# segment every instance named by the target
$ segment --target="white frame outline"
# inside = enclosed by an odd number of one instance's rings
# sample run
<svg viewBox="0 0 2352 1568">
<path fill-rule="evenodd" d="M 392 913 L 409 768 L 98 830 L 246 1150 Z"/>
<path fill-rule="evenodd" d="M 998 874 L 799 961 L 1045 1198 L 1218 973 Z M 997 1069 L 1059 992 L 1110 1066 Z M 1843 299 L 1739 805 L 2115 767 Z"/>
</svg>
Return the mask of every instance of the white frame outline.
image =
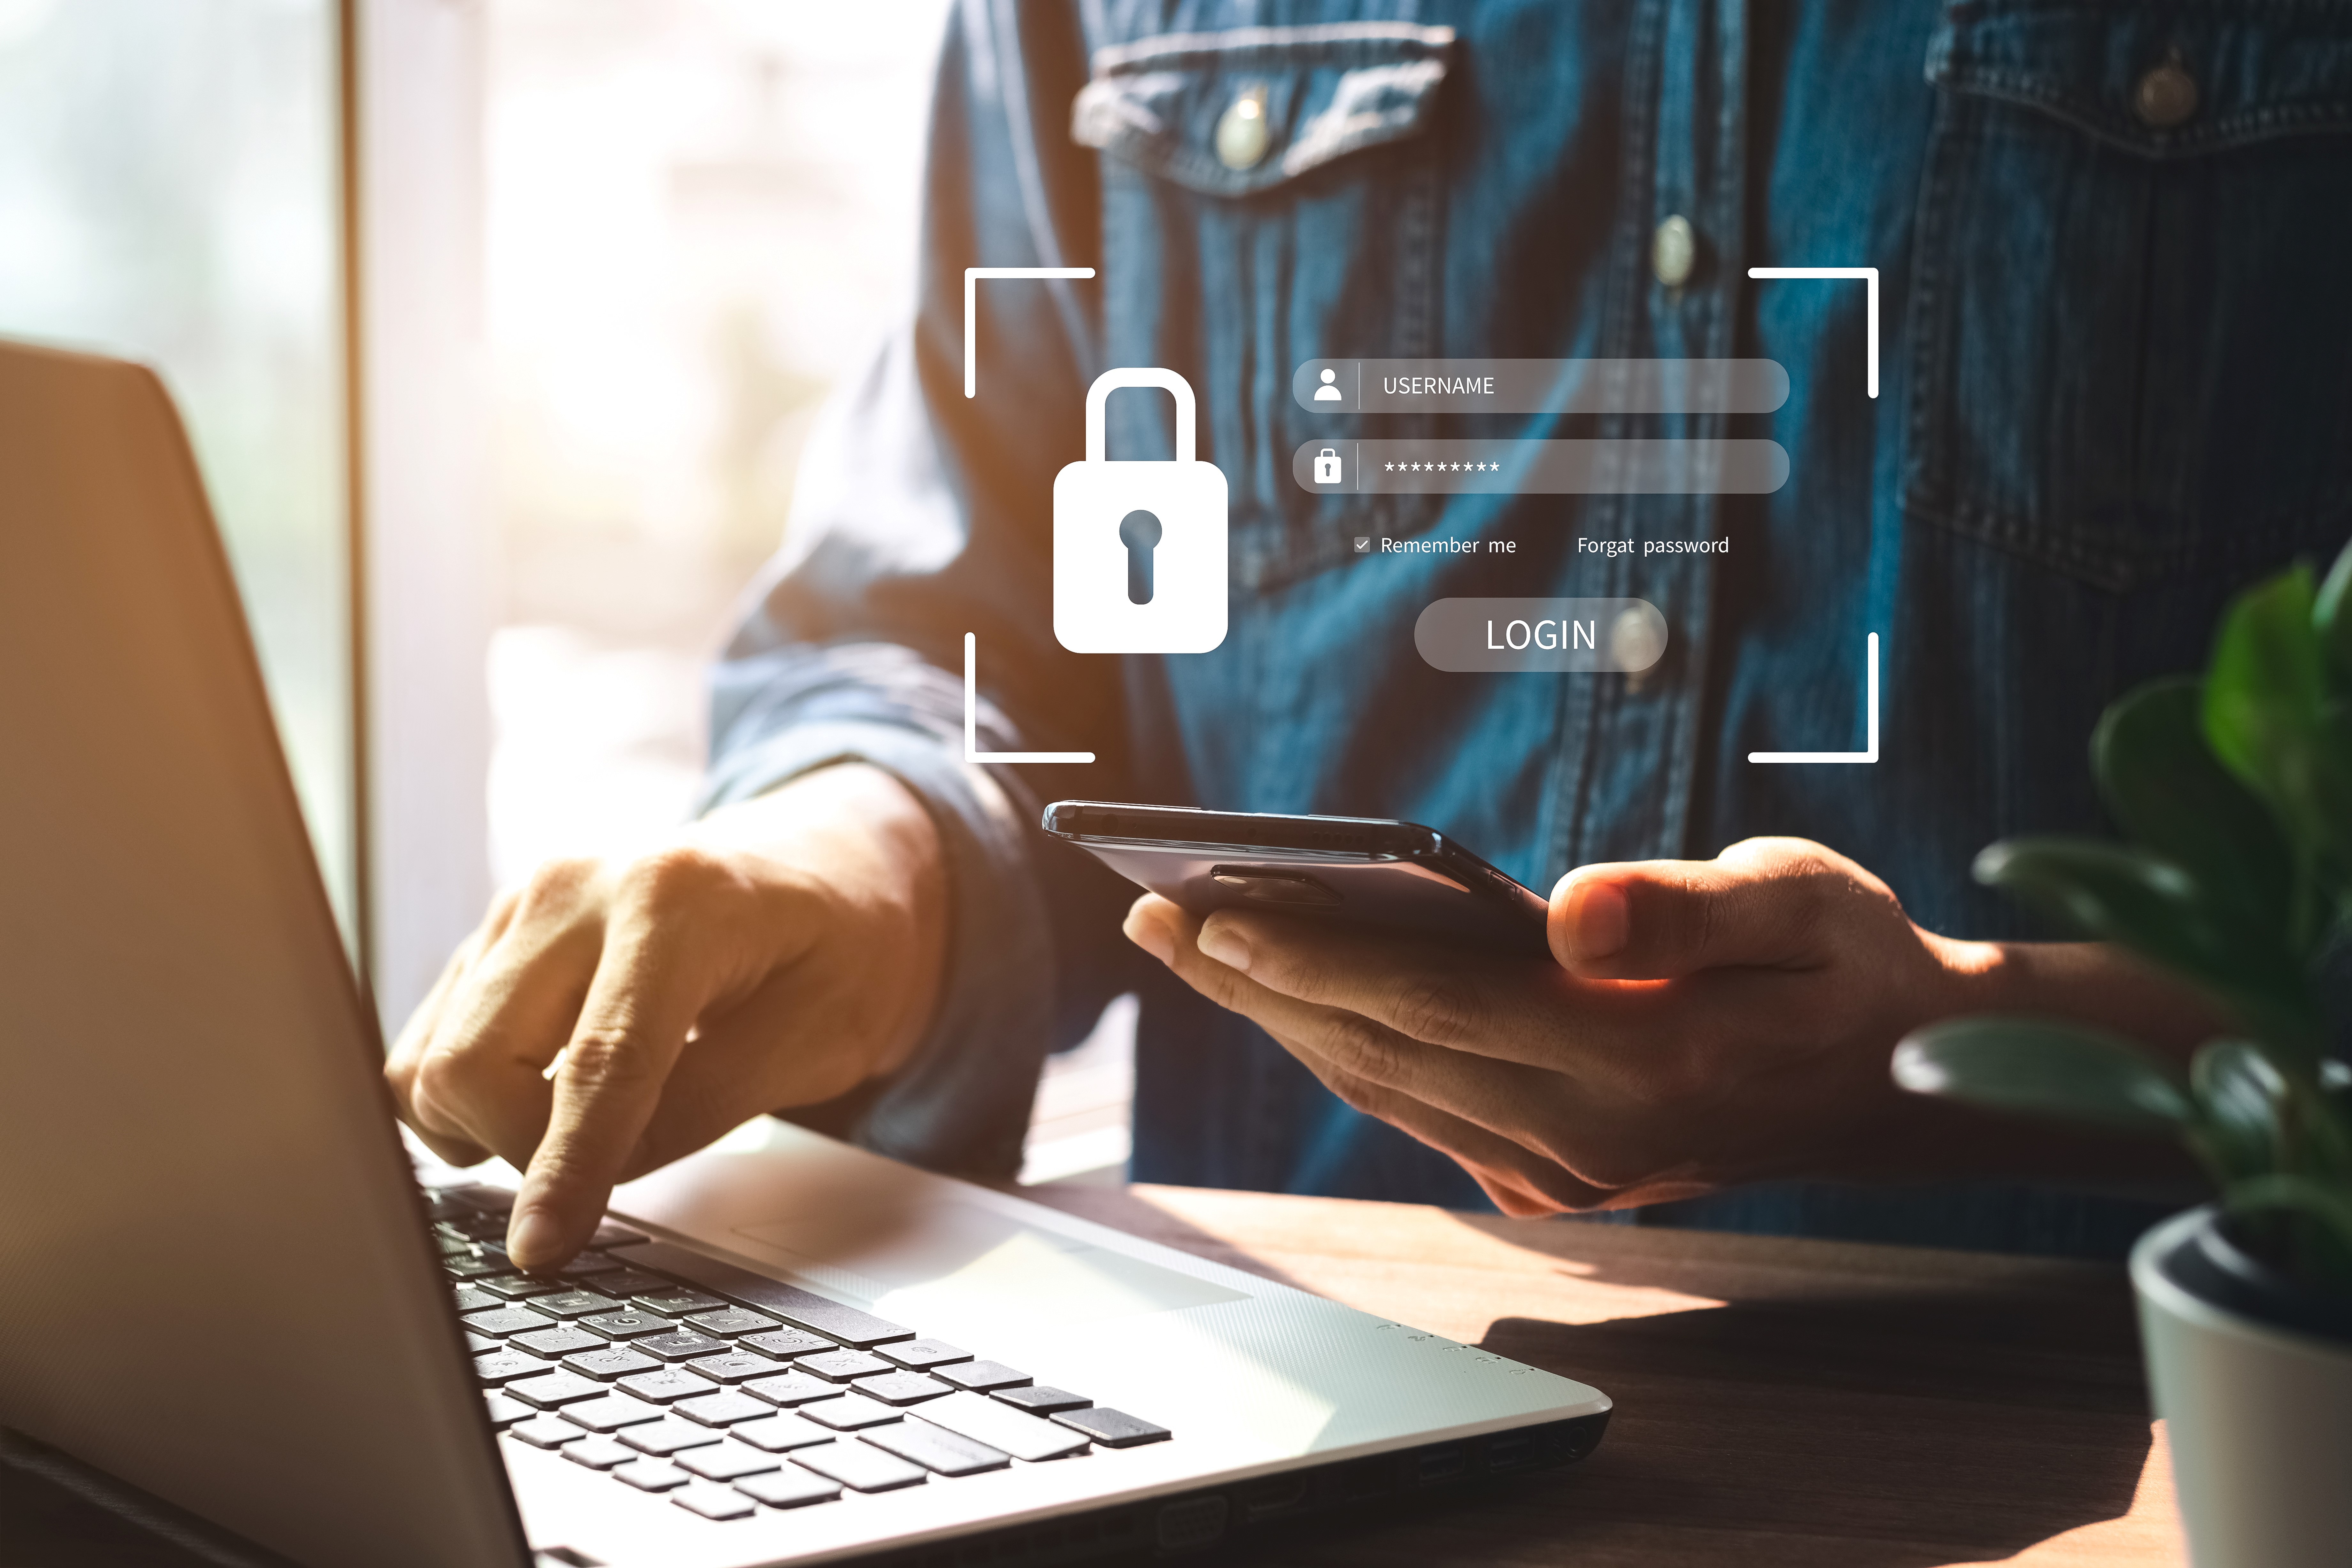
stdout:
<svg viewBox="0 0 2352 1568">
<path fill-rule="evenodd" d="M 1856 752 L 1750 752 L 1748 756 L 1749 763 L 1876 763 L 1880 755 L 1880 712 L 1879 637 L 1874 631 L 1866 636 L 1866 751 Z"/>
<path fill-rule="evenodd" d="M 1879 270 L 1872 267 L 1788 267 L 1782 268 L 1751 267 L 1747 273 L 1751 279 L 1864 279 L 1867 283 L 1867 395 L 1874 401 L 1879 395 Z"/>
<path fill-rule="evenodd" d="M 976 633 L 964 634 L 964 761 L 974 763 L 1093 763 L 1097 755 L 1090 752 L 981 752 L 977 748 Z"/>
<path fill-rule="evenodd" d="M 968 400 L 976 397 L 976 282 L 982 279 L 1092 279 L 1097 274 L 1092 267 L 968 267 L 963 272 L 963 395 Z"/>
</svg>

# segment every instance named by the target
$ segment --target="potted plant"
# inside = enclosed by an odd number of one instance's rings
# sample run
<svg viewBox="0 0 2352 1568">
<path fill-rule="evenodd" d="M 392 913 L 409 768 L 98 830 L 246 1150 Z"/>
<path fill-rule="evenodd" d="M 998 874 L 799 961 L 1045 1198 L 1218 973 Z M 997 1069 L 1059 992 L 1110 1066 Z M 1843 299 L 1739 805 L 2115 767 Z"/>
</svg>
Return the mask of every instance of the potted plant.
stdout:
<svg viewBox="0 0 2352 1568">
<path fill-rule="evenodd" d="M 2183 1522 L 2196 1568 L 2281 1568 L 2352 1563 L 2352 1072 L 2332 1057 L 2323 972 L 2352 944 L 2352 545 L 2320 584 L 2302 564 L 2241 594 L 2226 611 L 2206 675 L 2164 679 L 2129 692 L 2105 710 L 2090 746 L 2098 790 L 2128 843 L 2053 837 L 2003 840 L 1979 855 L 1974 874 L 2095 937 L 2122 944 L 2218 1000 L 2239 1032 L 2204 1044 L 2185 1069 L 2137 1044 L 2071 1024 L 2019 1017 L 1967 1017 L 1920 1029 L 1899 1044 L 1892 1069 L 1902 1087 L 1986 1106 L 2181 1138 L 2219 1185 L 2219 1200 L 2158 1225 L 2137 1244 L 2130 1263 L 2155 1405 L 2167 1423 Z"/>
</svg>

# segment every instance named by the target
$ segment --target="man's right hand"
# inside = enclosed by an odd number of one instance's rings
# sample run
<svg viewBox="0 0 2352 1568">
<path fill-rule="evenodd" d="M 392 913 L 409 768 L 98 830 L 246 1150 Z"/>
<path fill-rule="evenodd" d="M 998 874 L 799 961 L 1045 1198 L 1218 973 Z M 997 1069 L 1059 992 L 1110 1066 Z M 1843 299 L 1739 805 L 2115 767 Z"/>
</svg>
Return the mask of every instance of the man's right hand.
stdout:
<svg viewBox="0 0 2352 1568">
<path fill-rule="evenodd" d="M 886 772 L 854 763 L 811 773 L 763 796 L 719 809 L 646 854 L 550 862 L 497 904 L 461 947 L 394 1044 L 385 1071 L 404 1119 L 442 1159 L 467 1165 L 495 1152 L 526 1172 L 509 1232 L 508 1248 L 519 1267 L 551 1267 L 577 1252 L 599 1221 L 612 1186 L 702 1146 L 758 1112 L 825 1101 L 905 1064 L 929 1025 L 940 988 L 948 936 L 943 851 L 933 822 L 914 795 Z"/>
</svg>

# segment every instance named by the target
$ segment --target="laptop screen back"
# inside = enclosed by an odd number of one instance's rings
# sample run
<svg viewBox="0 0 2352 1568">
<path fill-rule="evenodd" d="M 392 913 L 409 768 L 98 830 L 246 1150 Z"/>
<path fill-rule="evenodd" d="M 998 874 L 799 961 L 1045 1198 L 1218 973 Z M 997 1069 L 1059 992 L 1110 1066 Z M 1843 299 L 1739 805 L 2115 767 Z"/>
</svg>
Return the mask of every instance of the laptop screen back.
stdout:
<svg viewBox="0 0 2352 1568">
<path fill-rule="evenodd" d="M 132 365 L 0 343 L 0 1421 L 302 1563 L 373 1567 L 513 1568 L 528 1557 L 388 1110 L 374 1030 L 348 969 L 278 743 L 234 587 L 178 421 L 154 376 Z"/>
</svg>

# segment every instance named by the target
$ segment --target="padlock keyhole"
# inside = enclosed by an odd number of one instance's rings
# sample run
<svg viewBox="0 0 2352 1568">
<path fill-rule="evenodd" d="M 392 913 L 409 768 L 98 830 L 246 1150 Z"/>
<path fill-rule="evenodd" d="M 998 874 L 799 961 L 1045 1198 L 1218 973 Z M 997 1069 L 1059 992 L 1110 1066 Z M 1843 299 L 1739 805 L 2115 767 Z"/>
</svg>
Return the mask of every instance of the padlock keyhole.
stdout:
<svg viewBox="0 0 2352 1568">
<path fill-rule="evenodd" d="M 1148 605 L 1154 595 L 1153 553 L 1163 534 L 1162 525 L 1156 516 L 1144 509 L 1129 511 L 1119 524 L 1118 537 L 1128 552 L 1128 596 L 1132 605 Z"/>
</svg>

